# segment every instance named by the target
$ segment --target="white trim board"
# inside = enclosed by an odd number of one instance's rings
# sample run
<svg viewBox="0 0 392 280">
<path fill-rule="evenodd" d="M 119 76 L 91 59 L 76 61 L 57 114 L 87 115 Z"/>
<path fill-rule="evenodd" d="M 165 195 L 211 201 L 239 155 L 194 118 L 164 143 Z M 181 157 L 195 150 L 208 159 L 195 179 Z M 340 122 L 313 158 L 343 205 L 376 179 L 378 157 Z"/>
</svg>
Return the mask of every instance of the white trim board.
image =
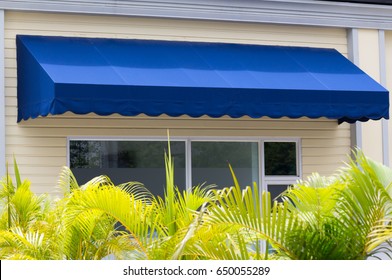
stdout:
<svg viewBox="0 0 392 280">
<path fill-rule="evenodd" d="M 6 171 L 6 158 L 5 151 L 6 153 L 5 142 L 5 85 L 5 68 L 4 61 L 5 57 L 4 53 L 5 49 L 4 44 L 5 29 L 4 27 L 5 23 L 4 16 L 4 10 L 0 10 L 0 176 L 5 175 Z"/>
<path fill-rule="evenodd" d="M 358 38 L 358 30 L 356 29 L 350 29 L 352 30 L 348 30 L 348 52 L 349 58 L 354 64 L 358 65 L 359 63 L 359 54 L 358 45 L 359 47 Z M 363 145 L 362 136 L 362 124 L 361 122 L 357 122 L 351 125 L 351 148 L 353 149 L 357 148 L 362 149 Z"/>
<path fill-rule="evenodd" d="M 380 56 L 379 54 L 380 76 L 380 82 L 385 88 L 387 85 L 387 79 L 386 62 L 385 31 L 383 30 L 379 30 L 379 50 Z M 382 144 L 383 160 L 383 164 L 387 166 L 390 166 L 389 159 L 389 123 L 388 125 L 389 120 L 383 119 L 381 120 L 382 130 Z"/>
<path fill-rule="evenodd" d="M 10 10 L 77 13 L 131 16 L 188 19 L 213 20 L 239 22 L 248 22 L 304 25 L 355 28 L 367 28 L 392 30 L 392 6 L 351 3 L 345 2 L 334 2 L 307 0 L 265 0 L 261 1 L 247 0 L 195 0 L 191 1 L 169 0 L 142 1 L 126 0 L 47 0 L 1 0 L 0 9 Z"/>
</svg>

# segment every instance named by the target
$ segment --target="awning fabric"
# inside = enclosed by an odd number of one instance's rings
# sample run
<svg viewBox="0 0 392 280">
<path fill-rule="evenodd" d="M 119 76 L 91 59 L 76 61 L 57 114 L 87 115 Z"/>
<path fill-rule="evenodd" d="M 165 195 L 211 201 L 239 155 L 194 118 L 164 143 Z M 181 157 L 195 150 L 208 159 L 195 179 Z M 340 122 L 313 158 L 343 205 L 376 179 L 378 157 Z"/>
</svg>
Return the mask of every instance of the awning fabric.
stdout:
<svg viewBox="0 0 392 280">
<path fill-rule="evenodd" d="M 142 114 L 157 116 L 164 114 L 171 116 L 188 115 L 192 117 L 208 116 L 213 117 L 229 116 L 235 118 L 246 116 L 257 118 L 265 116 L 273 118 L 287 117 L 292 118 L 306 117 L 313 118 L 323 117 L 348 122 L 375 120 L 389 117 L 389 104 L 388 91 L 376 82 L 337 51 L 332 49 L 232 44 L 119 39 L 78 38 L 18 35 L 17 40 L 18 103 L 18 122 L 40 116 L 55 115 L 70 111 L 76 114 L 95 113 L 99 115 L 120 114 L 128 117 Z"/>
</svg>

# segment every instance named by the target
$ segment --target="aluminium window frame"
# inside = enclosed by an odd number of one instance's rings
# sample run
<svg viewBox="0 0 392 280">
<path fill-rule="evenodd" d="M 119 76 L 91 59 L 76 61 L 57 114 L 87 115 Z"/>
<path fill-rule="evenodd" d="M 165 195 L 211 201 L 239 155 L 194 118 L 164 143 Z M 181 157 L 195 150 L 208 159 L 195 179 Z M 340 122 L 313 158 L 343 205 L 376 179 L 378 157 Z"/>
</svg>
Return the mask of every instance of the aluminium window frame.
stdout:
<svg viewBox="0 0 392 280">
<path fill-rule="evenodd" d="M 262 175 L 263 180 L 261 181 L 263 185 L 262 184 L 262 189 L 268 191 L 268 185 L 288 185 L 293 184 L 302 178 L 302 142 L 300 138 L 265 138 L 262 142 L 260 155 L 262 159 L 263 168 L 261 169 Z M 265 162 L 264 143 L 267 142 L 296 142 L 296 151 L 297 165 L 296 176 L 290 175 L 287 176 L 283 175 L 265 175 Z"/>
<path fill-rule="evenodd" d="M 241 136 L 237 137 L 201 136 L 170 136 L 170 142 L 181 141 L 185 142 L 185 188 L 188 189 L 192 188 L 192 151 L 191 146 L 192 142 L 249 142 L 258 143 L 258 183 L 261 191 L 268 191 L 268 185 L 274 185 L 293 184 L 302 178 L 302 142 L 300 138 L 294 137 L 265 137 L 259 136 L 245 137 Z M 297 176 L 287 176 L 281 175 L 275 176 L 265 175 L 265 169 L 264 142 L 292 142 L 296 144 L 296 152 Z M 67 136 L 67 154 L 66 156 L 67 166 L 70 167 L 70 142 L 73 141 L 148 141 L 168 141 L 168 137 L 160 136 Z"/>
</svg>

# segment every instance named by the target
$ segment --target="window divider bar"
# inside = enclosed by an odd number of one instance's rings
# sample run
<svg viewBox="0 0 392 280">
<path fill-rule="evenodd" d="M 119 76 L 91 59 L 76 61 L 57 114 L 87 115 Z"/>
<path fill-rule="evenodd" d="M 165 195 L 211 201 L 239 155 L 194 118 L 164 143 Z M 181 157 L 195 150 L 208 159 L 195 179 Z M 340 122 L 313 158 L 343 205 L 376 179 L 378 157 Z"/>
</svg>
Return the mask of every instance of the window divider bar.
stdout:
<svg viewBox="0 0 392 280">
<path fill-rule="evenodd" d="M 192 183 L 192 158 L 191 145 L 191 141 L 188 137 L 188 139 L 186 139 L 185 150 L 186 163 L 185 165 L 186 171 L 185 177 L 186 175 L 186 188 L 187 190 L 191 190 L 193 186 Z"/>
</svg>

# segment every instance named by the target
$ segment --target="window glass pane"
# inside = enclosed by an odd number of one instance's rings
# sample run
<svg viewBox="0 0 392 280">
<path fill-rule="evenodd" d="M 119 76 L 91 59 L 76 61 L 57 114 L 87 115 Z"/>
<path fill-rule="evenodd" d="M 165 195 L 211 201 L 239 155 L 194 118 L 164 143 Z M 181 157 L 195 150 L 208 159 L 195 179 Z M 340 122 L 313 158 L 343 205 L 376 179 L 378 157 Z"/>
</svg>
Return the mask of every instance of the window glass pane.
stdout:
<svg viewBox="0 0 392 280">
<path fill-rule="evenodd" d="M 241 186 L 243 187 L 251 185 L 255 182 L 258 183 L 258 174 L 259 170 L 258 163 L 258 143 L 254 142 L 192 142 L 192 181 L 193 185 L 204 183 L 209 184 L 214 184 L 220 187 L 227 187 L 233 185 L 233 181 L 229 167 L 229 163 L 233 168 L 236 176 Z"/>
<path fill-rule="evenodd" d="M 167 150 L 167 141 L 80 141 L 72 140 L 70 143 L 70 166 L 80 184 L 83 184 L 94 177 L 101 175 L 108 175 L 115 185 L 131 181 L 138 181 L 142 183 L 152 191 L 156 195 L 163 195 L 165 183 L 164 151 Z M 171 150 L 175 165 L 175 182 L 180 188 L 185 188 L 185 143 L 181 141 L 171 141 Z"/>
<path fill-rule="evenodd" d="M 297 161 L 296 142 L 264 142 L 265 164 L 265 175 L 290 175 L 297 176 Z"/>
<path fill-rule="evenodd" d="M 274 200 L 278 200 L 276 201 L 281 202 L 284 201 L 278 196 L 283 192 L 287 190 L 287 188 L 291 185 L 283 184 L 270 185 L 269 183 L 268 188 L 269 193 L 270 191 L 271 198 L 271 202 L 272 204 Z"/>
</svg>

